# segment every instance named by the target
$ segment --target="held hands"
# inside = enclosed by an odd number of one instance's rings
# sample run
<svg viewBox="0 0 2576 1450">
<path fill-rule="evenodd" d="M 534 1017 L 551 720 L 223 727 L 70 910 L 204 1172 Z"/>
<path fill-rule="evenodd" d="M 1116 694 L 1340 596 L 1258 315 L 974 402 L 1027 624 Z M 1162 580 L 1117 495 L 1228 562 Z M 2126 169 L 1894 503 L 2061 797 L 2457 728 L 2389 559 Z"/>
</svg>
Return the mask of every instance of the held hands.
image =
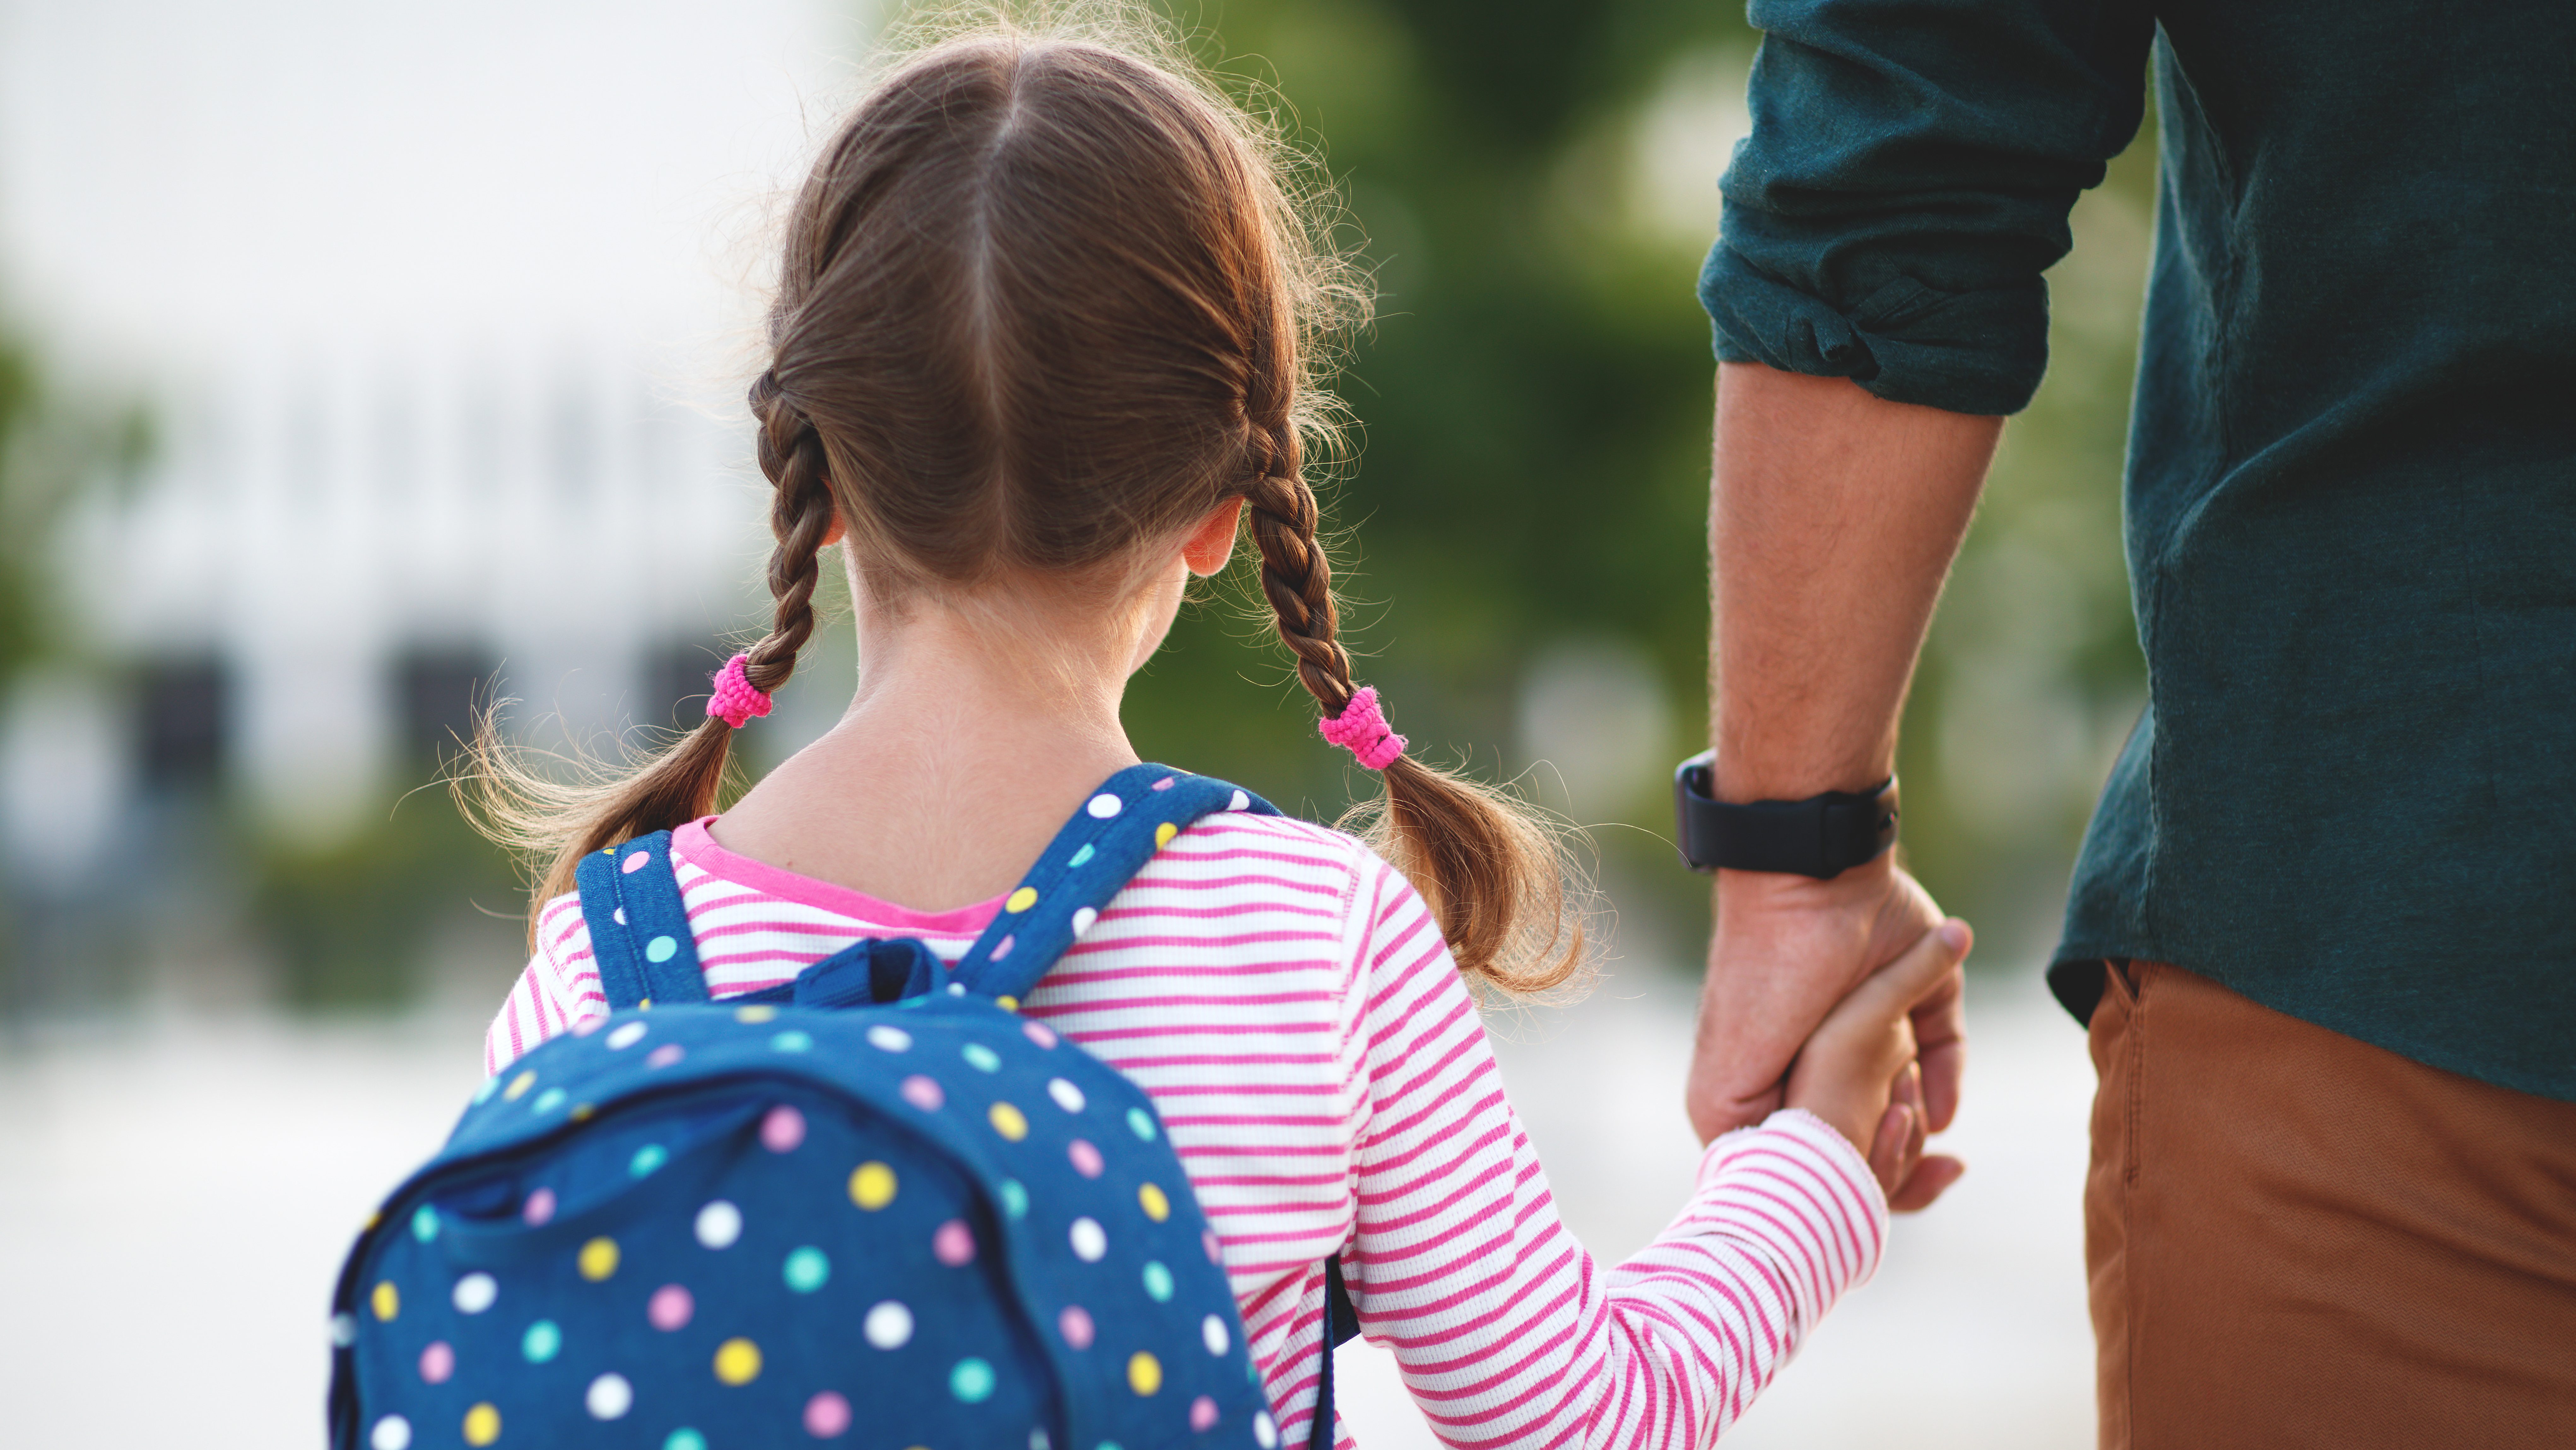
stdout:
<svg viewBox="0 0 2576 1450">
<path fill-rule="evenodd" d="M 1921 1154 L 1928 1129 L 1918 1045 L 1912 1017 L 1917 1004 L 1952 984 L 1971 938 L 1965 923 L 1950 919 L 1925 934 L 1895 961 L 1873 973 L 1835 1007 L 1800 1050 L 1786 1084 L 1786 1106 L 1808 1110 L 1844 1135 L 1866 1158 L 1894 1208 L 1904 1211 L 1925 1207 L 1965 1171 L 1957 1159 Z"/>
<path fill-rule="evenodd" d="M 1785 1105 L 1808 1106 L 1846 1133 L 1878 1167 L 1894 1207 L 1908 1211 L 1929 1205 L 1964 1169 L 1952 1158 L 1914 1159 L 1924 1135 L 1946 1129 L 1956 1110 L 1964 1061 L 1960 966 L 1971 943 L 1964 923 L 1948 923 L 1930 897 L 1889 855 L 1825 881 L 1770 873 L 1719 872 L 1716 927 L 1702 996 L 1687 1098 L 1692 1123 L 1703 1139 L 1758 1122 Z M 1849 1086 L 1869 1102 L 1866 1120 L 1844 1121 L 1790 1096 L 1793 1060 L 1803 1075 L 1799 1086 L 1823 1092 Z M 1886 1019 L 1878 1047 L 1901 1043 L 1907 1050 L 1872 1077 L 1863 1073 L 1856 1040 L 1877 1029 L 1880 1012 Z M 1906 1123 L 1893 1165 L 1881 1166 L 1876 1152 L 1880 1118 Z M 1956 927 L 1956 942 L 1945 942 L 1936 928 Z M 1829 1017 L 1836 1020 L 1830 1041 L 1823 1031 Z"/>
</svg>

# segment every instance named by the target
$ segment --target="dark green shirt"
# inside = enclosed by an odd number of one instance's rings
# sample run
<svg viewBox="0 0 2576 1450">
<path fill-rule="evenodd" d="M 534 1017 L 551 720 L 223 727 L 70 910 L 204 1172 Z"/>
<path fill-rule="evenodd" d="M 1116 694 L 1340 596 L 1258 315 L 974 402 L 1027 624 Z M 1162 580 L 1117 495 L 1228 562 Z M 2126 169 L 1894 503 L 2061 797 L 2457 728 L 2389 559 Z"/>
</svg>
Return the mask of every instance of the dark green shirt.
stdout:
<svg viewBox="0 0 2576 1450">
<path fill-rule="evenodd" d="M 1754 130 L 1726 175 L 1724 228 L 1700 283 L 1721 358 L 1852 379 L 1879 396 L 1975 414 L 2009 414 L 2028 402 L 2045 364 L 2045 269 L 2068 249 L 2067 211 L 2138 127 L 2151 47 L 2163 130 L 2161 199 L 2126 479 L 2127 553 L 2152 702 L 2111 778 L 2080 855 L 2052 981 L 2071 1008 L 2089 1012 L 2103 956 L 2168 960 L 2308 1021 L 2495 1084 L 2576 1101 L 2576 109 L 2576 2 L 2547 0 L 2432 8 L 2373 0 L 2144 4 L 2123 0 L 1753 0 L 1751 20 L 1767 34 L 1751 83 Z"/>
</svg>

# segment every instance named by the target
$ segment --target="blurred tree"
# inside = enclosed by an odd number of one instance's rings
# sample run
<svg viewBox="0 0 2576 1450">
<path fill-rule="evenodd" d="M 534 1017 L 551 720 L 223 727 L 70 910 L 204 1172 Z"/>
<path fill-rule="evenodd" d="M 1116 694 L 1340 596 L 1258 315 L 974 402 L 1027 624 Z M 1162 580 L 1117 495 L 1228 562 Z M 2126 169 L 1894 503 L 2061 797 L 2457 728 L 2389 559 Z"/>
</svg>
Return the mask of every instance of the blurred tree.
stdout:
<svg viewBox="0 0 2576 1450">
<path fill-rule="evenodd" d="M 0 682 L 11 680 L 47 650 L 47 641 L 61 631 L 60 594 L 49 585 L 59 522 L 81 488 L 107 481 L 130 481 L 152 452 L 153 436 L 149 412 L 137 403 L 115 404 L 63 386 L 41 365 L 33 339 L 0 315 Z"/>
<path fill-rule="evenodd" d="M 34 493 L 32 481 L 23 479 L 25 439 L 38 415 L 39 387 L 34 359 L 25 341 L 12 333 L 0 332 L 0 519 L 17 515 L 25 498 Z M 33 614 L 33 591 L 23 576 L 24 561 L 7 542 L 19 532 L 11 527 L 1 531 L 0 551 L 0 658 L 8 672 L 22 655 L 29 632 L 25 621 Z"/>
<path fill-rule="evenodd" d="M 1636 108 L 1673 54 L 1749 44 L 1749 34 L 1721 8 L 1634 1 L 1582 7 L 1471 6 L 1438 0 L 1246 3 L 1211 12 L 1210 54 L 1226 72 L 1275 83 L 1305 141 L 1327 154 L 1380 287 L 1379 323 L 1355 345 L 1340 386 L 1361 424 L 1362 460 L 1335 492 L 1355 644 L 1381 652 L 1365 669 L 1387 682 L 1403 728 L 1429 749 L 1492 749 L 1508 740 L 1519 663 L 1551 635 L 1610 634 L 1642 641 L 1696 697 L 1704 633 L 1705 436 L 1710 372 L 1706 325 L 1692 297 L 1695 256 L 1632 237 L 1566 167 L 1584 141 Z M 1138 690 L 1138 730 L 1209 721 L 1213 680 L 1196 674 L 1230 620 L 1205 620 Z M 1234 740 L 1235 768 L 1333 801 L 1333 760 L 1307 747 L 1306 705 L 1291 699 L 1276 727 Z M 1646 790 L 1670 763 L 1640 762 Z"/>
</svg>

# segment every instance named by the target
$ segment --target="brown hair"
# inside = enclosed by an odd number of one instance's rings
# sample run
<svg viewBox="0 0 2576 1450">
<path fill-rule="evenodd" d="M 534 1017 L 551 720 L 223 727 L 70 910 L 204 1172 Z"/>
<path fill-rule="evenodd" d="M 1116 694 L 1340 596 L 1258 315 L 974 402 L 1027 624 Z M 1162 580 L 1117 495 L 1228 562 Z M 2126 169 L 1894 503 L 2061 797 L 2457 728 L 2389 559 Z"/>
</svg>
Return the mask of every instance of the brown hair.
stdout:
<svg viewBox="0 0 2576 1450">
<path fill-rule="evenodd" d="M 1150 552 L 1234 496 L 1246 500 L 1262 592 L 1306 689 L 1335 717 L 1354 694 L 1305 460 L 1309 439 L 1331 437 L 1314 377 L 1319 338 L 1366 307 L 1282 183 L 1276 142 L 1152 34 L 1101 39 L 989 24 L 932 43 L 885 75 L 832 136 L 792 205 L 767 333 L 769 364 L 749 389 L 760 466 L 772 484 L 771 630 L 748 650 L 750 683 L 775 692 L 813 632 L 819 554 L 837 511 L 860 585 L 872 602 L 964 593 L 997 579 L 1040 577 L 1125 591 Z M 1463 970 L 1510 992 L 1557 986 L 1580 965 L 1583 933 L 1568 911 L 1556 837 L 1506 795 L 1406 757 L 1391 764 L 1371 837 L 1427 898 Z M 638 769 L 567 786 L 516 764 L 487 721 L 470 768 L 488 829 L 551 856 L 537 901 L 569 891 L 580 854 L 706 814 L 723 786 L 731 729 L 713 717 Z"/>
</svg>

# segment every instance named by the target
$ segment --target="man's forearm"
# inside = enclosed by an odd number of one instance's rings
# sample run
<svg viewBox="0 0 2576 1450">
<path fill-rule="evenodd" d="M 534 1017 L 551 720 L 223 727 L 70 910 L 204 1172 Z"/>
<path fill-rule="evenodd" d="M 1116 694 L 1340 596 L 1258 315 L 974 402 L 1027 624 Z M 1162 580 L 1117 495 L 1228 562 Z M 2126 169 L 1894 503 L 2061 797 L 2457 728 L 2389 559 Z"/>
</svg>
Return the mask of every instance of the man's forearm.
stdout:
<svg viewBox="0 0 2576 1450">
<path fill-rule="evenodd" d="M 1723 364 L 1718 385 L 1710 521 L 1712 565 L 1712 732 L 1720 799 L 1801 799 L 1824 791 L 1867 789 L 1891 772 L 1898 719 L 1934 603 L 1972 515 L 2003 421 L 1881 400 L 1846 379 L 1804 377 L 1753 364 Z"/>
<path fill-rule="evenodd" d="M 1804 377 L 1753 365 L 1723 365 L 1719 379 L 1711 517 L 1713 592 L 1712 732 L 1717 752 L 1716 794 L 1727 800 L 1792 799 L 1877 785 L 1892 769 L 1898 719 L 1934 602 L 1975 506 L 2001 421 L 1880 400 L 1847 380 Z M 1887 854 L 1826 881 L 1775 873 L 1718 872 L 1709 969 L 1702 995 L 1687 1103 L 1702 1138 L 1760 1119 L 1782 1102 L 1781 1083 L 1805 1038 L 1846 992 L 1943 923 L 1939 907 Z M 1946 1128 L 1958 1103 L 1964 1057 L 1957 972 L 1913 1011 L 1926 1130 Z M 1954 1160 L 1929 1160 L 1896 1196 L 1902 1206 L 1921 1207 L 1958 1174 Z"/>
</svg>

